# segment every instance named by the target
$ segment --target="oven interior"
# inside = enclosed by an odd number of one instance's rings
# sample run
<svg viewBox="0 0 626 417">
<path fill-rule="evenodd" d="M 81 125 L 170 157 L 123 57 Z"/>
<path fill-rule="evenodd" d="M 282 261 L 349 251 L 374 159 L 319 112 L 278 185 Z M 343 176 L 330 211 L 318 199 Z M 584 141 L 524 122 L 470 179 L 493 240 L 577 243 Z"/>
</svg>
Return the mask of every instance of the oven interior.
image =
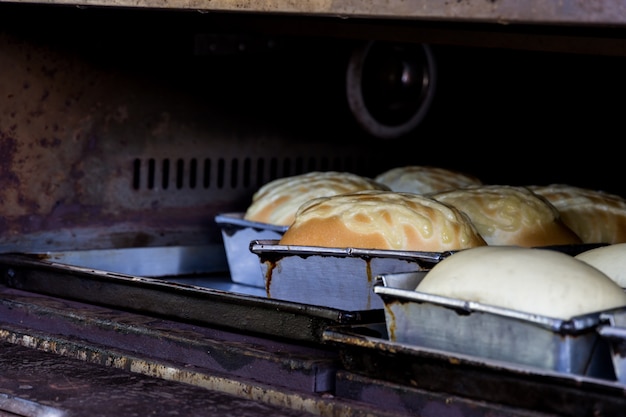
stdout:
<svg viewBox="0 0 626 417">
<path fill-rule="evenodd" d="M 35 352 L 52 352 L 60 368 L 67 357 L 135 373 L 138 385 L 152 383 L 166 398 L 170 382 L 182 382 L 181 399 L 220 391 L 260 409 L 254 415 L 309 412 L 320 415 L 365 415 L 370 412 L 400 415 L 441 407 L 453 415 L 540 415 L 504 395 L 492 397 L 486 406 L 468 390 L 446 392 L 424 385 L 405 387 L 370 380 L 337 367 L 337 351 L 314 340 L 295 340 L 304 326 L 320 326 L 309 333 L 318 337 L 329 320 L 348 325 L 353 318 L 295 305 L 259 305 L 229 291 L 229 274 L 216 214 L 244 211 L 256 189 L 272 179 L 317 170 L 351 171 L 368 177 L 400 165 L 433 165 L 467 171 L 487 183 L 519 185 L 566 183 L 626 196 L 620 145 L 626 92 L 624 33 L 621 25 L 475 22 L 366 17 L 349 19 L 301 14 L 112 7 L 1 3 L 0 8 L 0 245 L 3 292 L 3 357 L 26 359 Z M 52 377 L 23 405 L 23 391 L 4 387 L 6 409 L 19 415 L 75 407 L 91 410 L 69 395 L 55 402 Z M 464 371 L 492 388 L 511 378 L 525 383 L 509 386 L 527 400 L 558 380 L 552 376 L 485 375 L 469 364 Z M 578 409 L 622 406 L 609 387 L 585 393 L 594 400 Z M 562 401 L 540 409 L 547 414 L 577 415 L 576 406 Z M 355 93 L 377 105 L 365 121 L 353 101 Z M 456 376 L 441 360 L 432 359 L 440 378 Z M 68 369 L 67 376 L 96 384 L 97 371 L 89 377 Z M 212 286 L 224 295 L 186 289 L 187 285 Z M 150 404 L 138 393 L 131 409 L 147 410 Z M 362 83 L 353 84 L 354 68 L 361 69 Z M 578 398 L 551 388 L 552 397 Z M 217 410 L 226 400 L 216 397 Z M 294 322 L 281 322 L 288 313 Z M 185 406 L 196 412 L 194 401 Z M 367 389 L 377 394 L 368 400 Z"/>
</svg>

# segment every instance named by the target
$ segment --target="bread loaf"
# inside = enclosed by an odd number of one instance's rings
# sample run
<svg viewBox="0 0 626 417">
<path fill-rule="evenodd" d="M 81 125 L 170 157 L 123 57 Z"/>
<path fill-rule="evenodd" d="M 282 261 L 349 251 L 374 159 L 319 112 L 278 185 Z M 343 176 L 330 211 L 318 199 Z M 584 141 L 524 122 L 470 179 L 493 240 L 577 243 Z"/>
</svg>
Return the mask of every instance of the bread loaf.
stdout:
<svg viewBox="0 0 626 417">
<path fill-rule="evenodd" d="M 542 196 L 552 203 L 559 211 L 563 222 L 579 236 L 583 243 L 626 243 L 626 199 L 614 194 L 563 184 L 553 184 L 543 186 L 533 185 L 528 187 L 534 192 Z"/>
<path fill-rule="evenodd" d="M 626 288 L 626 243 L 617 243 L 588 250 L 577 255 L 576 258 L 587 263 L 603 272 L 623 288 Z"/>
<path fill-rule="evenodd" d="M 524 187 L 501 185 L 482 185 L 430 194 L 435 199 L 453 206 L 467 214 L 485 241 L 490 245 L 514 245 L 526 247 L 573 244 L 580 244 L 581 240 L 560 218 L 559 211 L 545 199 Z"/>
<path fill-rule="evenodd" d="M 483 183 L 477 177 L 454 170 L 439 167 L 427 166 L 412 165 L 408 166 L 396 167 L 377 175 L 374 179 L 378 182 L 386 185 L 393 191 L 423 194 L 464 187 L 472 185 L 480 185 Z"/>
<path fill-rule="evenodd" d="M 304 174 L 280 178 L 267 183 L 256 191 L 252 198 L 252 202 L 244 214 L 244 220 L 254 221 L 271 224 L 289 226 L 293 221 L 298 207 L 303 203 L 314 198 L 371 189 L 382 190 L 390 190 L 387 186 L 376 182 L 370 178 L 347 172 L 339 172 L 335 171 L 321 172 L 315 171 Z"/>
<path fill-rule="evenodd" d="M 575 316 L 603 311 L 626 306 L 626 294 L 621 287 L 599 270 L 565 253 L 544 249 L 500 246 L 487 246 L 457 252 L 435 265 L 418 285 L 416 291 L 490 305 L 553 318 L 567 320 Z"/>
<path fill-rule="evenodd" d="M 329 247 L 347 247 L 373 249 L 441 252 L 468 248 L 486 244 L 467 217 L 455 208 L 427 197 L 410 193 L 400 193 L 389 191 L 371 190 L 314 199 L 302 205 L 297 212 L 295 219 L 279 242 L 285 245 L 295 245 Z"/>
</svg>

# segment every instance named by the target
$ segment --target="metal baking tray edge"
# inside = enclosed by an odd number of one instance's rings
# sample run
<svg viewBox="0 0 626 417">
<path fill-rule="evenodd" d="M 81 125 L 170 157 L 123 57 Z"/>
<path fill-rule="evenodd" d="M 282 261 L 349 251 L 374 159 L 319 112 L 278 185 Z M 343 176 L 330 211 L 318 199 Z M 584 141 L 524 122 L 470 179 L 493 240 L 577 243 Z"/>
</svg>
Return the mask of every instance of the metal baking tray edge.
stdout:
<svg viewBox="0 0 626 417">
<path fill-rule="evenodd" d="M 321 337 L 325 328 L 331 325 L 384 322 L 383 310 L 361 311 L 347 311 L 242 294 L 168 281 L 46 261 L 29 254 L 0 254 L 0 283 L 12 288 L 116 308 L 211 326 L 217 326 L 256 334 L 273 336 L 295 341 L 322 343 Z"/>
<path fill-rule="evenodd" d="M 520 365 L 390 341 L 384 323 L 329 326 L 323 333 L 322 338 L 325 343 L 337 348 L 344 368 L 348 371 L 376 380 L 388 382 L 406 387 L 446 393 L 476 400 L 496 403 L 539 412 L 554 413 L 565 416 L 582 417 L 593 415 L 622 415 L 626 407 L 626 386 L 620 382 Z"/>
</svg>

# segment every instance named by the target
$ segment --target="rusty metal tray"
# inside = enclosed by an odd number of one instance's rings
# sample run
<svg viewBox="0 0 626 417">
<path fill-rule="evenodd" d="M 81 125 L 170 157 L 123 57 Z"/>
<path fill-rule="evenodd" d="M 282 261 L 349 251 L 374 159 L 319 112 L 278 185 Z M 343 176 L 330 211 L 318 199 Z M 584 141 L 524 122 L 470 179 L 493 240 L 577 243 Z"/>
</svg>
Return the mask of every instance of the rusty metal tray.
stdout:
<svg viewBox="0 0 626 417">
<path fill-rule="evenodd" d="M 533 412 L 562 416 L 583 417 L 594 415 L 623 415 L 626 405 L 626 384 L 615 381 L 519 365 L 512 363 L 390 341 L 385 324 L 374 323 L 362 325 L 347 325 L 331 326 L 324 331 L 322 338 L 326 344 L 337 347 L 343 367 L 349 372 L 381 382 L 380 387 L 390 384 L 410 391 L 416 389 L 447 394 L 524 409 Z M 424 411 L 416 408 L 414 412 Z"/>
<path fill-rule="evenodd" d="M 383 310 L 353 311 L 328 308 L 286 301 L 269 299 L 254 292 L 262 289 L 234 285 L 226 275 L 211 275 L 167 276 L 154 278 L 50 261 L 51 255 L 0 254 L 0 283 L 12 288 L 141 313 L 251 333 L 279 337 L 295 341 L 320 343 L 323 330 L 330 325 L 378 322 L 384 321 Z"/>
</svg>

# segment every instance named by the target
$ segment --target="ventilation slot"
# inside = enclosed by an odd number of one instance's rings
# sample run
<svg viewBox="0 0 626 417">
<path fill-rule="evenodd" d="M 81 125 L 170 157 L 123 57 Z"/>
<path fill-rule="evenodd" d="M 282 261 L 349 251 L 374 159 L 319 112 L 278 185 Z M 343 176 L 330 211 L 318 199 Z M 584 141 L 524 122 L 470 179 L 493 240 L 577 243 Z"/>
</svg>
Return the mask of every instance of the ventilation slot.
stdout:
<svg viewBox="0 0 626 417">
<path fill-rule="evenodd" d="M 223 158 L 211 159 L 198 159 L 194 158 L 187 160 L 181 158 L 173 160 L 167 158 L 160 160 L 152 158 L 143 160 L 138 158 L 133 161 L 133 169 L 132 187 L 136 190 L 191 190 L 252 188 L 256 189 L 271 180 L 281 177 L 296 175 L 311 171 L 325 171 L 332 170 L 358 173 L 367 171 L 367 165 L 361 160 L 355 160 L 350 157 L 328 159 L 330 158 L 301 157 L 279 159 L 274 157 L 254 159 L 248 158 L 227 160 Z"/>
</svg>

